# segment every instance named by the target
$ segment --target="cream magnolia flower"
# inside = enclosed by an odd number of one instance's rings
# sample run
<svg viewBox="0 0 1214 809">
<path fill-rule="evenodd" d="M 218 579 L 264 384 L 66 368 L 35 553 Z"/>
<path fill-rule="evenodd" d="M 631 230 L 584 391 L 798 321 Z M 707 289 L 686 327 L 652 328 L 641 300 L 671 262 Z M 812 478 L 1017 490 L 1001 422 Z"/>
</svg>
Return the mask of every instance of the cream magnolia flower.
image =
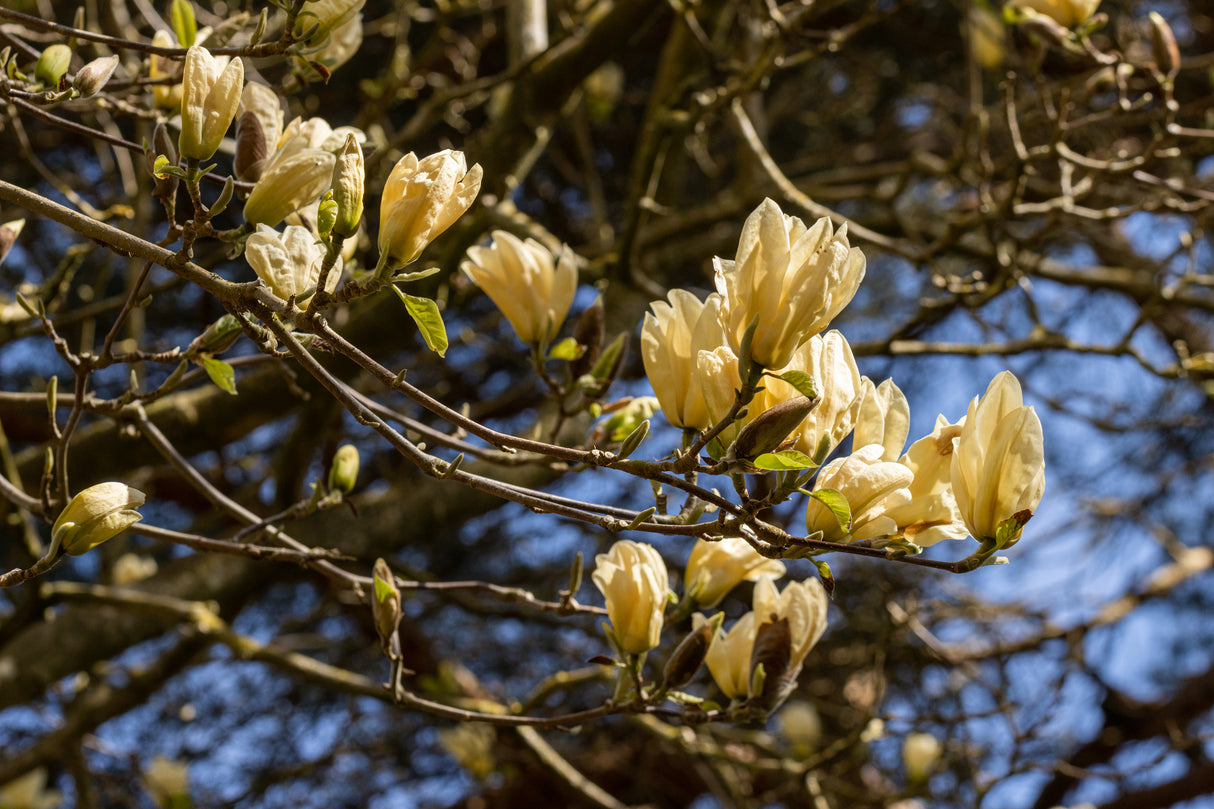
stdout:
<svg viewBox="0 0 1214 809">
<path fill-rule="evenodd" d="M 180 110 L 182 98 L 182 84 L 152 84 L 153 101 L 156 107 L 172 110 Z M 176 75 L 179 63 L 167 57 L 153 54 L 149 59 L 149 79 L 165 79 Z M 178 44 L 174 35 L 168 31 L 161 29 L 154 32 L 150 45 L 160 48 L 177 48 Z"/>
<path fill-rule="evenodd" d="M 111 582 L 117 586 L 125 586 L 155 575 L 158 570 L 158 565 L 154 559 L 134 553 L 125 553 L 116 560 L 111 571 Z"/>
<path fill-rule="evenodd" d="M 906 539 L 923 547 L 933 545 L 944 539 L 963 539 L 969 535 L 962 521 L 951 486 L 951 465 L 954 440 L 961 432 L 961 424 L 950 424 L 944 416 L 939 415 L 932 433 L 912 443 L 899 462 L 911 471 L 913 478 L 909 486 L 910 502 L 890 509 L 885 514 L 894 521 Z"/>
<path fill-rule="evenodd" d="M 615 542 L 608 553 L 596 555 L 596 568 L 591 578 L 605 598 L 608 615 L 615 637 L 623 651 L 633 654 L 640 654 L 658 645 L 663 624 L 663 614 L 669 590 L 666 566 L 660 555 L 651 545 L 623 540 Z"/>
<path fill-rule="evenodd" d="M 758 318 L 751 346 L 751 358 L 765 368 L 776 369 L 788 364 L 796 348 L 826 327 L 853 297 L 865 271 L 865 259 L 859 248 L 850 248 L 844 226 L 836 232 L 828 218 L 819 219 L 809 230 L 797 217 L 785 216 L 775 202 L 766 198 L 745 222 L 735 261 L 715 259 L 717 291 L 725 298 L 724 320 L 731 347 L 736 351 L 751 321 Z"/>
<path fill-rule="evenodd" d="M 880 444 L 871 444 L 853 452 L 850 456 L 833 461 L 822 468 L 815 483 L 815 491 L 833 489 L 841 493 L 848 502 L 852 518 L 850 530 L 845 530 L 839 523 L 833 512 L 817 499 L 810 498 L 807 508 L 807 532 L 822 531 L 824 540 L 838 542 L 865 539 L 896 533 L 898 524 L 885 513 L 910 501 L 909 486 L 913 478 L 912 471 L 901 463 L 882 461 L 884 449 Z"/>
<path fill-rule="evenodd" d="M 412 153 L 405 155 L 392 169 L 382 194 L 380 213 L 379 249 L 400 267 L 416 259 L 425 247 L 453 224 L 471 205 L 480 189 L 482 170 L 478 163 L 468 170 L 463 152 L 445 150 L 420 160 Z"/>
<path fill-rule="evenodd" d="M 799 347 L 779 373 L 794 370 L 807 372 L 814 378 L 820 397 L 819 402 L 797 428 L 799 435 L 793 447 L 811 457 L 822 458 L 832 450 L 853 430 L 863 399 L 862 379 L 849 344 L 841 333 L 833 330 L 822 335 L 815 335 Z M 764 390 L 757 394 L 754 409 L 759 413 L 778 403 L 800 395 L 792 386 L 776 378 L 765 377 L 763 381 Z"/>
<path fill-rule="evenodd" d="M 247 239 L 245 250 L 246 259 L 258 276 L 277 297 L 287 300 L 315 288 L 327 250 L 308 229 L 296 225 L 287 226 L 282 235 L 264 225 L 257 225 L 257 231 Z M 342 262 L 339 256 L 326 278 L 326 291 L 333 292 L 341 276 Z"/>
<path fill-rule="evenodd" d="M 1064 26 L 1069 28 L 1086 21 L 1093 15 L 1102 0 L 1010 0 L 1009 6 L 1027 9 L 1044 14 Z"/>
<path fill-rule="evenodd" d="M 564 321 L 573 299 L 577 284 L 577 270 L 573 255 L 568 248 L 563 248 L 556 260 L 548 249 L 533 239 L 521 240 L 509 232 L 499 230 L 492 233 L 493 242 L 489 247 L 475 246 L 468 249 L 468 260 L 461 265 L 465 275 L 486 293 L 510 323 L 523 342 L 530 344 L 547 343 L 554 339 Z"/>
<path fill-rule="evenodd" d="M 263 170 L 245 204 L 244 217 L 251 224 L 275 226 L 292 214 L 316 200 L 328 189 L 332 179 L 336 158 L 331 152 L 307 146 L 307 139 L 297 136 L 287 141 L 273 156 Z"/>
<path fill-rule="evenodd" d="M 1002 547 L 1007 547 L 1019 537 L 1020 530 L 1038 506 L 1044 490 L 1044 455 L 1042 426 L 1033 408 L 1023 405 L 1021 388 L 1015 376 L 1005 370 L 993 379 L 984 395 L 971 402 L 951 460 L 951 484 L 963 521 L 973 537 L 980 540 L 995 540 L 999 524 L 1016 516 L 1017 524 L 1013 534 Z"/>
<path fill-rule="evenodd" d="M 267 86 L 251 82 L 245 86 L 238 111 L 236 127 L 236 145 L 233 168 L 238 178 L 247 181 L 255 181 L 259 179 L 270 157 L 275 150 L 283 129 L 283 113 L 277 94 Z"/>
<path fill-rule="evenodd" d="M 788 670 L 794 672 L 799 669 L 805 657 L 826 630 L 828 598 L 821 583 L 815 578 L 790 582 L 782 592 L 777 591 L 774 580 L 768 577 L 762 577 L 756 582 L 753 599 L 753 609 L 760 626 L 767 622 L 782 619 L 788 620 L 791 638 L 791 646 Z"/>
<path fill-rule="evenodd" d="M 728 346 L 721 346 L 712 350 L 699 350 L 695 356 L 694 378 L 691 384 L 698 385 L 705 412 L 707 425 L 714 425 L 727 415 L 735 400 L 737 392 L 741 387 L 737 357 Z M 728 446 L 737 438 L 742 428 L 764 410 L 757 396 L 747 406 L 741 417 L 719 434 L 718 439 L 723 446 Z"/>
<path fill-rule="evenodd" d="M 141 519 L 142 515 L 136 509 L 145 502 L 146 496 L 140 491 L 119 482 L 106 482 L 91 486 L 76 494 L 56 519 L 52 531 L 53 553 L 60 549 L 71 556 L 80 555 L 120 533 Z"/>
<path fill-rule="evenodd" d="M 785 573 L 785 565 L 778 560 L 764 557 L 740 537 L 726 537 L 713 543 L 702 539 L 697 541 L 688 559 L 685 577 L 685 596 L 693 599 L 702 607 L 715 607 L 725 595 L 742 581 L 753 581 L 765 575 L 779 578 Z"/>
<path fill-rule="evenodd" d="M 284 113 L 277 93 L 266 85 L 250 82 L 243 89 L 237 116 L 243 117 L 247 113 L 253 113 L 259 123 L 267 151 L 275 151 L 284 131 Z"/>
<path fill-rule="evenodd" d="M 162 756 L 155 756 L 145 771 L 144 776 L 149 790 L 157 806 L 163 809 L 181 805 L 180 798 L 189 795 L 189 766 L 187 762 L 169 759 Z"/>
<path fill-rule="evenodd" d="M 730 699 L 746 698 L 749 694 L 750 680 L 750 663 L 755 637 L 755 614 L 747 611 L 728 632 L 719 631 L 709 649 L 705 659 L 711 674 L 718 687 Z M 697 613 L 693 622 L 697 629 L 706 620 Z"/>
<path fill-rule="evenodd" d="M 183 72 L 181 114 L 182 119 L 178 150 L 183 157 L 205 160 L 213 156 L 236 115 L 240 100 L 244 79 L 243 62 L 238 58 L 222 61 L 212 56 L 206 48 L 195 45 L 188 49 Z"/>
<path fill-rule="evenodd" d="M 913 783 L 920 783 L 926 781 L 933 771 L 940 758 L 943 749 L 941 744 L 931 733 L 909 733 L 904 739 L 901 753 L 905 772 L 909 781 Z"/>
<path fill-rule="evenodd" d="M 63 795 L 59 791 L 47 789 L 47 773 L 45 768 L 38 767 L 0 786 L 0 806 L 10 809 L 56 809 L 63 805 Z"/>
<path fill-rule="evenodd" d="M 715 292 L 702 302 L 687 290 L 673 289 L 668 293 L 668 301 L 655 301 L 650 304 L 652 311 L 645 315 L 641 333 L 641 353 L 646 373 L 667 418 L 674 426 L 702 430 L 711 426 L 696 368 L 698 352 L 702 350 L 711 351 L 725 345 L 725 335 L 719 319 L 721 299 Z"/>
<path fill-rule="evenodd" d="M 787 703 L 777 714 L 777 726 L 781 735 L 787 740 L 792 749 L 793 755 L 799 758 L 805 758 L 822 745 L 824 734 L 822 719 L 813 704 L 803 700 L 795 700 Z"/>
<path fill-rule="evenodd" d="M 880 444 L 885 448 L 881 460 L 894 461 L 900 457 L 909 432 L 909 406 L 905 396 L 892 379 L 887 379 L 877 386 L 865 376 L 862 381 L 863 395 L 853 436 L 853 446 L 862 447 L 871 444 Z"/>
</svg>

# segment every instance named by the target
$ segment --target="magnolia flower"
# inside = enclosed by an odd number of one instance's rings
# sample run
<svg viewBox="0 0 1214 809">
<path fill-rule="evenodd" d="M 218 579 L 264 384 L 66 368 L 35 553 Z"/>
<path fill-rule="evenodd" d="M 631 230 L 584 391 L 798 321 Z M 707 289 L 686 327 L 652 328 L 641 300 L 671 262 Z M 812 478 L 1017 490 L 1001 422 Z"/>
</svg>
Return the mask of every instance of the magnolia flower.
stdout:
<svg viewBox="0 0 1214 809">
<path fill-rule="evenodd" d="M 480 189 L 482 170 L 478 163 L 468 170 L 463 152 L 445 150 L 420 160 L 412 152 L 404 156 L 392 169 L 382 194 L 380 212 L 379 249 L 400 267 L 416 259 L 425 247 L 453 224 L 471 205 Z"/>
<path fill-rule="evenodd" d="M 309 39 L 309 44 L 319 43 L 331 32 L 345 24 L 355 17 L 365 4 L 365 0 L 307 0 L 297 18 L 295 30 L 297 35 L 304 33 L 313 25 L 319 26 Z"/>
<path fill-rule="evenodd" d="M 892 379 L 887 379 L 877 386 L 865 376 L 862 380 L 863 390 L 862 399 L 853 436 L 853 446 L 862 447 L 871 444 L 880 444 L 885 448 L 881 460 L 892 461 L 897 460 L 901 454 L 909 432 L 909 406 L 905 396 Z"/>
<path fill-rule="evenodd" d="M 244 217 L 248 223 L 274 227 L 288 216 L 319 198 L 329 188 L 336 160 L 335 155 L 320 149 L 307 147 L 304 139 L 296 137 L 287 142 L 271 159 L 256 182 L 244 207 Z"/>
<path fill-rule="evenodd" d="M 1035 11 L 1045 15 L 1062 25 L 1069 28 L 1087 21 L 1095 12 L 1101 0 L 1010 0 L 1009 6 Z"/>
<path fill-rule="evenodd" d="M 236 149 L 233 167 L 239 179 L 256 181 L 261 175 L 271 152 L 275 150 L 282 133 L 284 116 L 277 94 L 266 85 L 250 82 L 243 90 L 237 118 L 236 137 Z"/>
<path fill-rule="evenodd" d="M 755 585 L 753 600 L 753 609 L 760 624 L 779 619 L 788 619 L 791 638 L 791 645 L 788 670 L 794 672 L 799 670 L 805 657 L 825 631 L 828 598 L 821 583 L 815 578 L 790 582 L 782 592 L 778 592 L 772 578 L 762 576 Z"/>
<path fill-rule="evenodd" d="M 605 598 L 608 615 L 616 639 L 622 651 L 632 654 L 640 654 L 658 645 L 663 624 L 663 613 L 669 591 L 666 567 L 660 555 L 651 545 L 623 540 L 614 543 L 608 553 L 596 555 L 596 568 L 591 578 Z"/>
<path fill-rule="evenodd" d="M 307 49 L 311 59 L 324 65 L 328 70 L 332 71 L 349 61 L 361 46 L 363 39 L 362 13 L 357 13 L 345 22 L 332 29 L 328 38 L 314 49 Z"/>
<path fill-rule="evenodd" d="M 685 597 L 691 598 L 704 607 L 715 607 L 726 594 L 742 581 L 754 581 L 764 575 L 778 578 L 785 573 L 785 565 L 778 560 L 765 558 L 740 537 L 726 537 L 718 541 L 697 540 L 687 562 L 685 578 Z"/>
<path fill-rule="evenodd" d="M 492 233 L 493 242 L 489 247 L 475 246 L 468 249 L 468 260 L 461 265 L 465 275 L 488 295 L 510 323 L 522 341 L 529 344 L 548 343 L 555 337 L 563 323 L 573 299 L 577 284 L 577 270 L 572 252 L 564 247 L 555 260 L 551 252 L 534 239 L 521 240 L 508 232 L 499 230 Z"/>
<path fill-rule="evenodd" d="M 182 798 L 189 798 L 189 766 L 187 762 L 174 760 L 161 756 L 156 756 L 145 770 L 144 775 L 147 785 L 156 805 L 162 809 L 184 805 L 188 805 L 188 801 L 183 804 Z"/>
<path fill-rule="evenodd" d="M 208 159 L 214 154 L 235 117 L 240 100 L 244 78 L 243 64 L 240 58 L 222 61 L 212 56 L 206 48 L 196 45 L 189 48 L 186 55 L 182 86 L 181 131 L 179 138 L 179 152 L 183 157 L 204 160 Z"/>
<path fill-rule="evenodd" d="M 849 344 L 841 333 L 833 330 L 822 335 L 815 335 L 798 348 L 779 373 L 794 370 L 808 372 L 813 378 L 820 397 L 818 403 L 800 424 L 794 448 L 812 457 L 822 459 L 853 430 L 863 399 L 862 379 Z M 779 403 L 800 395 L 794 387 L 776 378 L 766 377 L 763 382 L 764 388 L 756 397 L 752 409 L 761 412 Z"/>
<path fill-rule="evenodd" d="M 247 239 L 245 250 L 246 259 L 258 276 L 277 297 L 288 300 L 293 296 L 297 297 L 316 286 L 327 250 L 307 228 L 290 224 L 281 235 L 265 225 L 257 225 L 257 231 Z M 341 276 L 342 263 L 339 256 L 326 279 L 325 291 L 333 292 Z"/>
<path fill-rule="evenodd" d="M 970 403 L 964 425 L 957 439 L 951 462 L 951 483 L 963 521 L 973 537 L 983 541 L 995 540 L 1000 523 L 1015 518 L 1016 524 L 1001 547 L 1007 547 L 1018 539 L 1020 532 L 1039 504 L 1044 488 L 1044 456 L 1042 426 L 1033 408 L 1023 405 L 1021 388 L 1015 376 L 1005 370 L 994 378 L 981 398 L 976 398 Z"/>
<path fill-rule="evenodd" d="M 47 790 L 47 773 L 45 767 L 37 767 L 24 774 L 0 786 L 0 805 L 9 809 L 55 809 L 63 805 L 63 795 L 58 790 Z"/>
<path fill-rule="evenodd" d="M 52 529 L 52 555 L 59 549 L 72 556 L 83 554 L 123 531 L 140 520 L 142 516 L 136 509 L 147 500 L 143 492 L 118 482 L 106 482 L 91 486 L 76 494 L 56 519 Z"/>
<path fill-rule="evenodd" d="M 181 110 L 182 88 L 181 83 L 169 84 L 161 83 L 152 85 L 153 101 L 156 107 L 172 110 Z M 168 57 L 152 54 L 149 60 L 149 79 L 164 79 L 176 76 L 178 63 Z M 177 42 L 173 34 L 160 28 L 154 33 L 150 45 L 159 48 L 177 48 Z M 220 57 L 222 61 L 228 57 Z"/>
<path fill-rule="evenodd" d="M 933 432 L 913 443 L 899 461 L 911 471 L 913 478 L 909 486 L 910 501 L 903 505 L 890 508 L 885 515 L 894 520 L 904 537 L 915 544 L 926 547 L 945 539 L 963 539 L 969 535 L 962 521 L 951 486 L 950 474 L 954 440 L 961 433 L 961 424 L 951 424 L 942 415 L 937 417 Z"/>
<path fill-rule="evenodd" d="M 737 355 L 727 346 L 721 346 L 711 350 L 700 350 L 695 354 L 694 384 L 698 384 L 699 392 L 704 407 L 706 426 L 714 425 L 726 416 L 736 400 L 737 392 L 741 387 Z M 742 428 L 763 410 L 762 401 L 756 396 L 747 406 L 741 417 L 719 434 L 718 439 L 723 446 L 728 446 L 737 438 Z"/>
<path fill-rule="evenodd" d="M 719 631 L 708 651 L 706 661 L 710 672 L 719 689 L 730 699 L 746 698 L 749 694 L 750 682 L 750 663 L 755 637 L 755 612 L 746 612 L 728 632 Z M 706 620 L 698 613 L 692 621 L 697 628 Z"/>
<path fill-rule="evenodd" d="M 780 368 L 788 364 L 796 348 L 826 327 L 853 297 L 865 271 L 865 259 L 859 248 L 850 248 L 844 226 L 836 232 L 830 220 L 823 217 L 808 230 L 800 219 L 784 215 L 776 203 L 766 198 L 745 222 L 735 261 L 714 259 L 717 289 L 725 300 L 723 319 L 731 346 L 736 352 L 751 322 L 758 318 L 750 349 L 751 359 L 768 369 Z"/>
<path fill-rule="evenodd" d="M 780 734 L 787 740 L 795 757 L 804 758 L 821 746 L 823 738 L 823 724 L 820 715 L 811 703 L 801 700 L 795 700 L 787 703 L 778 713 L 776 719 Z"/>
<path fill-rule="evenodd" d="M 880 444 L 871 444 L 853 452 L 850 456 L 833 461 L 822 468 L 817 478 L 814 490 L 832 489 L 842 494 L 847 501 L 851 512 L 851 528 L 844 528 L 830 509 L 817 499 L 810 498 L 807 508 L 806 524 L 808 532 L 822 531 L 824 540 L 838 542 L 860 540 L 897 533 L 897 523 L 885 513 L 910 501 L 909 487 L 914 475 L 904 464 L 882 460 L 884 449 Z"/>
<path fill-rule="evenodd" d="M 332 231 L 347 238 L 356 234 L 363 214 L 364 198 L 365 172 L 363 152 L 353 132 L 346 134 L 346 139 L 341 150 L 338 154 L 331 185 L 333 194 L 333 200 L 337 207 L 337 217 Z"/>
<path fill-rule="evenodd" d="M 686 290 L 674 289 L 669 292 L 667 301 L 655 301 L 650 304 L 652 312 L 645 315 L 641 333 L 641 353 L 646 373 L 667 418 L 673 426 L 701 430 L 711 426 L 696 368 L 698 353 L 702 350 L 712 351 L 725 344 L 725 335 L 719 319 L 721 297 L 713 292 L 704 303 Z"/>
<path fill-rule="evenodd" d="M 901 752 L 903 764 L 908 780 L 913 783 L 921 783 L 927 780 L 936 766 L 942 752 L 941 743 L 930 733 L 909 733 L 904 739 Z"/>
</svg>

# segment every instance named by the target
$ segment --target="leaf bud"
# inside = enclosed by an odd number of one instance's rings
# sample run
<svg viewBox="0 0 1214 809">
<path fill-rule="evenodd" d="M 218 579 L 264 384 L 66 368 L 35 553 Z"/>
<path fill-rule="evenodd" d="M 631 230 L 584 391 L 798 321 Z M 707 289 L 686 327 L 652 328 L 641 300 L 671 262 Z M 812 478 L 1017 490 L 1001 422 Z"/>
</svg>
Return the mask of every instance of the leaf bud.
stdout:
<svg viewBox="0 0 1214 809">
<path fill-rule="evenodd" d="M 70 48 L 64 44 L 58 43 L 49 46 L 41 53 L 35 65 L 34 72 L 36 80 L 50 89 L 57 89 L 63 77 L 69 69 L 72 56 Z"/>
<path fill-rule="evenodd" d="M 376 630 L 385 651 L 394 656 L 399 655 L 397 631 L 401 615 L 401 597 L 390 569 L 383 558 L 377 558 L 373 570 L 373 584 L 372 609 Z"/>
<path fill-rule="evenodd" d="M 88 97 L 96 94 L 104 87 L 111 77 L 120 60 L 117 54 L 92 60 L 81 68 L 76 74 L 72 87 L 83 97 Z"/>
<path fill-rule="evenodd" d="M 239 337 L 242 331 L 239 323 L 233 315 L 225 314 L 213 323 L 209 325 L 203 333 L 193 340 L 186 350 L 186 355 L 191 357 L 202 354 L 212 355 L 221 353 L 231 347 Z"/>
<path fill-rule="evenodd" d="M 347 135 L 341 151 L 337 155 L 331 185 L 333 200 L 336 205 L 336 219 L 332 226 L 333 232 L 344 237 L 350 237 L 356 234 L 363 214 L 365 174 L 364 159 L 361 147 L 355 134 L 351 132 Z"/>
<path fill-rule="evenodd" d="M 25 223 L 25 219 L 17 219 L 0 225 L 0 264 L 2 264 L 21 232 Z"/>
<path fill-rule="evenodd" d="M 340 491 L 347 495 L 354 489 L 360 466 L 360 458 L 357 450 L 352 444 L 344 444 L 337 449 L 330 467 L 328 477 L 328 486 L 330 490 Z"/>
<path fill-rule="evenodd" d="M 1175 77 L 1180 68 L 1180 56 L 1178 46 L 1173 32 L 1167 20 L 1158 12 L 1152 11 L 1149 15 L 1152 28 L 1152 45 L 1154 56 L 1158 69 L 1170 77 Z"/>
</svg>

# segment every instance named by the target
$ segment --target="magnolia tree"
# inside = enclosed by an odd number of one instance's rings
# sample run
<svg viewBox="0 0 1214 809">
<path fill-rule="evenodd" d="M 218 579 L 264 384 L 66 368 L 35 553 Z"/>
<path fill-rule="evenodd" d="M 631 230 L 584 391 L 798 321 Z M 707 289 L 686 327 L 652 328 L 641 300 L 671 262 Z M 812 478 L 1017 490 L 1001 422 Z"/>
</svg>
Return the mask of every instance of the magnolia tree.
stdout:
<svg viewBox="0 0 1214 809">
<path fill-rule="evenodd" d="M 0 664 L 1 805 L 454 803 L 470 792 L 506 806 L 552 784 L 561 804 L 594 805 L 1051 805 L 1068 797 L 1131 800 L 1133 779 L 1080 772 L 1114 757 L 1120 741 L 1042 752 L 1049 719 L 1002 667 L 1007 656 L 1117 623 L 1145 600 L 1178 594 L 1212 564 L 1209 551 L 1173 534 L 1166 562 L 1093 616 L 1072 616 L 1048 602 L 993 611 L 1026 624 L 1013 637 L 981 602 L 981 587 L 1015 589 L 1017 555 L 1037 542 L 1049 441 L 1013 372 L 966 364 L 947 372 L 954 415 L 911 415 L 944 404 L 909 365 L 903 387 L 856 356 L 1023 354 L 1126 357 L 1151 377 L 1189 386 L 1207 370 L 1209 253 L 1186 224 L 1187 269 L 1085 278 L 1058 247 L 1069 221 L 1085 222 L 1091 249 L 1138 251 L 1131 215 L 1153 210 L 1199 222 L 1212 198 L 1193 175 L 1214 134 L 1199 117 L 1203 61 L 1184 62 L 1172 23 L 1151 10 L 1037 0 L 947 8 L 948 68 L 969 78 L 947 89 L 964 114 L 885 71 L 918 13 L 893 4 L 506 3 L 375 6 L 354 0 L 300 0 L 243 7 L 174 2 L 57 20 L 1 9 L 6 126 L 18 143 L 4 180 L 0 514 L 7 518 Z M 1139 308 L 1119 340 L 1054 329 L 1049 311 L 1082 306 L 1032 279 L 1123 294 Z M 1173 720 L 1170 747 L 1195 763 L 1153 807 L 1183 800 L 1209 776 L 1200 729 Z M 883 94 L 900 94 L 895 122 L 922 142 L 894 143 L 865 117 Z M 797 131 L 831 131 L 868 147 L 808 156 Z M 254 727 L 276 695 L 292 707 L 266 752 Z M 1084 460 L 1066 450 L 1063 499 L 1079 501 Z M 791 117 L 807 81 L 829 88 L 832 99 Z M 993 646 L 948 639 L 950 621 L 993 634 Z M 856 347 L 844 333 L 868 321 L 884 336 Z M 1195 13 L 1184 32 L 1208 37 L 1214 19 Z M 1072 670 L 1058 661 L 1048 675 L 1055 696 Z M 431 748 L 459 767 L 424 763 Z M 980 690 L 998 707 L 964 705 Z M 1037 399 L 1063 409 L 1039 380 Z"/>
</svg>

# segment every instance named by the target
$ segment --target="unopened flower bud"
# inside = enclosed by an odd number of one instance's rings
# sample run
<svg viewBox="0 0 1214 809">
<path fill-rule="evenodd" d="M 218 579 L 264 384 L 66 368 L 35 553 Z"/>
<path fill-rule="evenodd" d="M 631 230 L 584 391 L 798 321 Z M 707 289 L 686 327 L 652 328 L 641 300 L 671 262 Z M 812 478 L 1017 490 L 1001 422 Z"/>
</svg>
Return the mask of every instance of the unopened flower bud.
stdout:
<svg viewBox="0 0 1214 809">
<path fill-rule="evenodd" d="M 373 584 L 372 609 L 377 633 L 385 650 L 392 654 L 396 649 L 396 636 L 401 614 L 401 598 L 392 573 L 384 559 L 378 557 L 373 568 Z"/>
<path fill-rule="evenodd" d="M 1180 68 L 1180 56 L 1178 46 L 1173 32 L 1167 20 L 1158 12 L 1152 11 L 1149 15 L 1152 28 L 1152 46 L 1157 67 L 1161 71 L 1170 77 L 1175 77 Z"/>
<path fill-rule="evenodd" d="M 940 742 L 930 733 L 909 733 L 904 740 L 901 753 L 903 763 L 908 780 L 913 783 L 922 783 L 930 777 L 940 757 L 942 750 Z"/>
<path fill-rule="evenodd" d="M 35 65 L 34 72 L 36 80 L 50 89 L 57 89 L 62 78 L 69 69 L 72 56 L 70 48 L 64 44 L 54 44 L 47 47 L 40 55 Z"/>
<path fill-rule="evenodd" d="M 2 264 L 21 232 L 25 223 L 25 219 L 17 219 L 0 225 L 0 264 Z"/>
<path fill-rule="evenodd" d="M 356 235 L 363 214 L 365 175 L 363 151 L 354 133 L 348 133 L 341 151 L 337 156 L 331 185 L 333 199 L 337 207 L 337 216 L 333 226 L 333 232 L 344 237 Z"/>
<path fill-rule="evenodd" d="M 419 160 L 414 153 L 407 154 L 394 166 L 384 187 L 381 202 L 379 248 L 399 267 L 416 259 L 427 245 L 451 226 L 471 205 L 480 189 L 482 170 L 478 163 L 468 170 L 463 152 L 446 150 Z"/>
<path fill-rule="evenodd" d="M 88 97 L 94 95 L 102 89 L 111 77 L 120 60 L 117 54 L 92 60 L 78 71 L 73 82 L 73 87 L 83 97 Z"/>
<path fill-rule="evenodd" d="M 255 113 L 248 111 L 241 115 L 236 124 L 236 142 L 233 169 L 238 179 L 254 182 L 260 178 L 267 159 L 267 148 L 262 126 Z"/>
<path fill-rule="evenodd" d="M 243 63 L 239 57 L 224 62 L 213 57 L 206 48 L 194 45 L 187 52 L 182 84 L 183 90 L 181 109 L 182 127 L 179 139 L 179 151 L 183 157 L 201 160 L 208 159 L 214 154 L 235 117 L 240 101 L 244 78 Z"/>
<path fill-rule="evenodd" d="M 727 460 L 752 460 L 762 454 L 773 452 L 787 439 L 816 405 L 820 399 L 799 396 L 775 405 L 762 413 L 743 428 L 727 456 Z"/>
<path fill-rule="evenodd" d="M 330 490 L 340 491 L 347 494 L 353 490 L 359 473 L 360 459 L 357 449 L 352 444 L 344 444 L 339 447 L 334 456 L 329 470 L 328 485 Z"/>
<path fill-rule="evenodd" d="M 191 342 L 186 351 L 186 355 L 192 357 L 200 354 L 213 355 L 221 353 L 231 347 L 242 333 L 241 325 L 232 314 L 225 314 L 207 327 L 205 331 Z"/>
<path fill-rule="evenodd" d="M 141 519 L 142 515 L 136 509 L 145 502 L 146 496 L 140 491 L 118 482 L 107 482 L 92 486 L 78 493 L 69 503 L 56 520 L 52 529 L 53 539 L 52 553 L 59 550 L 73 556 L 82 554 L 120 533 Z"/>
</svg>

